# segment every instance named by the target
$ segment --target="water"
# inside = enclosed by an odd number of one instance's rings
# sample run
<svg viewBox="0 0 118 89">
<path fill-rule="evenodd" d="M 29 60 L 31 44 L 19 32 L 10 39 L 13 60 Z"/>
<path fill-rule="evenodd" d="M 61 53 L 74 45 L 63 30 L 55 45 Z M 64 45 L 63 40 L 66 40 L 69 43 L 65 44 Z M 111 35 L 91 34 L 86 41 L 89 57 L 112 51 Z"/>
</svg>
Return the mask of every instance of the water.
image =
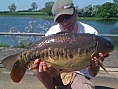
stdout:
<svg viewBox="0 0 118 89">
<path fill-rule="evenodd" d="M 117 29 L 118 31 L 118 21 L 92 21 L 88 20 L 90 21 L 80 21 L 83 22 L 92 26 L 97 30 L 99 34 L 110 34 L 115 30 Z M 118 32 L 117 31 L 117 33 L 118 33 Z"/>
<path fill-rule="evenodd" d="M 54 24 L 53 21 L 54 20 L 48 20 L 36 18 L 24 17 L 0 17 L 0 32 L 23 32 L 34 33 L 32 32 L 40 33 L 44 33 Z M 40 38 L 41 37 L 28 37 L 22 36 L 24 37 L 18 36 L 10 36 L 6 35 L 8 36 L 0 36 L 0 44 L 7 44 L 11 46 L 15 45 L 21 42 L 29 42 L 30 39 L 30 41 L 32 40 L 34 41 Z"/>
<path fill-rule="evenodd" d="M 30 32 L 45 33 L 51 26 L 55 24 L 53 21 L 54 20 L 47 20 L 39 18 L 22 17 L 6 17 L 2 16 L 4 17 L 0 17 L 0 32 Z M 90 21 L 81 20 L 81 22 L 83 22 L 92 26 L 97 30 L 99 34 L 103 34 L 118 33 L 118 21 L 92 21 L 88 20 Z M 0 43 L 12 45 L 14 45 L 22 41 L 24 42 L 28 42 L 30 40 L 35 40 L 40 38 L 36 37 L 29 37 L 13 36 L 0 36 Z M 116 39 L 118 38 L 113 38 L 112 40 L 116 42 L 113 42 L 117 45 L 118 40 Z"/>
<path fill-rule="evenodd" d="M 0 17 L 0 31 L 3 32 L 8 32 L 12 30 L 14 30 L 14 32 L 20 31 L 21 32 L 27 32 L 27 28 L 30 32 L 41 32 L 42 28 L 44 31 L 46 29 L 47 31 L 47 26 L 49 29 L 49 25 L 50 27 L 53 22 L 52 20 L 48 20 L 36 18 L 24 17 Z"/>
</svg>

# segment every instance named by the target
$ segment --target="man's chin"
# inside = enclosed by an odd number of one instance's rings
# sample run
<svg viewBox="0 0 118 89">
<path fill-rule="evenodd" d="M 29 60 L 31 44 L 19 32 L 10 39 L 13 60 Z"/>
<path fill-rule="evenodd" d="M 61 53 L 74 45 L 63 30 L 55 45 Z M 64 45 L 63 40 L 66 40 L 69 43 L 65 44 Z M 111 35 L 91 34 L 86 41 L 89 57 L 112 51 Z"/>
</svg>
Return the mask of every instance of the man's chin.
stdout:
<svg viewBox="0 0 118 89">
<path fill-rule="evenodd" d="M 65 29 L 64 32 L 72 32 L 74 30 L 70 29 Z"/>
</svg>

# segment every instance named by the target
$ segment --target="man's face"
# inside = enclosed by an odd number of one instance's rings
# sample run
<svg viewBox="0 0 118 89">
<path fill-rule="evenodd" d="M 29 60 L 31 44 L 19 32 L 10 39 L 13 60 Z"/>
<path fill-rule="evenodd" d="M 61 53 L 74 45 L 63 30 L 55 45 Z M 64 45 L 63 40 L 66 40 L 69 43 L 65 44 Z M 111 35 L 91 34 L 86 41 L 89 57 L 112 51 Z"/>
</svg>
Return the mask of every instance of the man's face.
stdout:
<svg viewBox="0 0 118 89">
<path fill-rule="evenodd" d="M 61 31 L 72 32 L 77 21 L 77 12 L 73 11 L 75 12 L 71 15 L 64 14 L 59 16 L 56 21 L 57 22 L 58 22 L 62 29 L 63 30 Z"/>
</svg>

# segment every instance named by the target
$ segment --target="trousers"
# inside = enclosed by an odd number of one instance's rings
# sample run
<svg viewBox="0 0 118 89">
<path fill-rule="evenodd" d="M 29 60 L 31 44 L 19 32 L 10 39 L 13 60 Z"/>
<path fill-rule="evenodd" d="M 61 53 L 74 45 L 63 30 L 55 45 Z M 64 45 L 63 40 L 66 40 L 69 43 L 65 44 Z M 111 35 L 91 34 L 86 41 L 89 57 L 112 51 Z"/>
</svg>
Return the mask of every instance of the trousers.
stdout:
<svg viewBox="0 0 118 89">
<path fill-rule="evenodd" d="M 63 84 L 60 77 L 59 76 L 55 78 L 54 79 L 54 84 L 56 85 L 56 89 L 95 89 L 94 85 L 93 84 L 88 77 L 86 77 L 78 73 L 74 72 L 73 74 L 72 81 L 71 83 L 67 85 L 63 85 Z"/>
</svg>

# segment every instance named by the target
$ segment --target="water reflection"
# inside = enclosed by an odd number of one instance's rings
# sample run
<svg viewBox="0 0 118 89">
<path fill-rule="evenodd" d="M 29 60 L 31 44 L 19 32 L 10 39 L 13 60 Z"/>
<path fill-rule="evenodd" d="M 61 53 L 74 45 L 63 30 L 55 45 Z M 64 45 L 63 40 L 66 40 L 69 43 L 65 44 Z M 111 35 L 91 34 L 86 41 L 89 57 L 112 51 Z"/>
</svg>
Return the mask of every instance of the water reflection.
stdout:
<svg viewBox="0 0 118 89">
<path fill-rule="evenodd" d="M 99 34 L 111 34 L 111 32 L 115 29 L 117 29 L 118 31 L 118 21 L 95 21 L 85 20 L 81 20 L 81 22 L 83 22 L 92 26 L 97 30 Z"/>
</svg>

